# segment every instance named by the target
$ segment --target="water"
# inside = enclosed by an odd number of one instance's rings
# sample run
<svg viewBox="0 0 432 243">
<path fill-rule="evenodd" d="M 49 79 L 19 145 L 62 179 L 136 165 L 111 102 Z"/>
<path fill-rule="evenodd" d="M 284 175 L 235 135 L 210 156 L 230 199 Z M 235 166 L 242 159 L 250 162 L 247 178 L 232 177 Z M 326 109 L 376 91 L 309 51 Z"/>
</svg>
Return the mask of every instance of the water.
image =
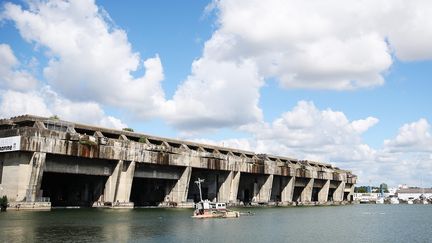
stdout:
<svg viewBox="0 0 432 243">
<path fill-rule="evenodd" d="M 191 219 L 192 209 L 136 209 L 132 210 L 106 209 L 58 209 L 47 212 L 19 212 L 9 211 L 5 213 L 0 213 L 0 242 L 180 242 L 307 242 L 432 242 L 432 205 L 352 205 L 346 206 L 274 208 L 242 208 L 238 210 L 245 212 L 249 211 L 254 212 L 255 216 L 244 216 L 237 219 Z"/>
</svg>

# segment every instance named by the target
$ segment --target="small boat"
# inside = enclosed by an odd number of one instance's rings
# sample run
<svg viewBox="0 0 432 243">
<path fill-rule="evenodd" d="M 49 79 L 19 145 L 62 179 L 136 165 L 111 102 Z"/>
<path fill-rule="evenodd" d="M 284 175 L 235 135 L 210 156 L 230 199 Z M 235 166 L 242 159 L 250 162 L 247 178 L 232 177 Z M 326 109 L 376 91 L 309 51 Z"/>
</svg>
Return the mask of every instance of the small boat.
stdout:
<svg viewBox="0 0 432 243">
<path fill-rule="evenodd" d="M 384 204 L 384 197 L 378 197 L 377 201 L 376 199 L 376 204 Z"/>
<path fill-rule="evenodd" d="M 198 180 L 194 182 L 196 183 L 199 189 L 200 197 L 200 201 L 194 205 L 195 208 L 194 213 L 192 217 L 195 218 L 236 218 L 240 217 L 240 213 L 241 212 L 228 210 L 226 207 L 226 203 L 220 202 L 211 202 L 208 200 L 202 200 L 201 183 L 205 181 L 204 180 L 199 178 L 198 179 Z"/>
<path fill-rule="evenodd" d="M 240 217 L 240 213 L 236 211 L 232 211 L 227 209 L 225 203 L 215 202 L 209 202 L 208 200 L 204 200 L 199 202 L 195 204 L 195 209 L 194 213 L 193 218 L 236 218 Z"/>
<path fill-rule="evenodd" d="M 390 204 L 399 204 L 400 203 L 398 198 L 396 197 L 390 197 Z"/>
</svg>

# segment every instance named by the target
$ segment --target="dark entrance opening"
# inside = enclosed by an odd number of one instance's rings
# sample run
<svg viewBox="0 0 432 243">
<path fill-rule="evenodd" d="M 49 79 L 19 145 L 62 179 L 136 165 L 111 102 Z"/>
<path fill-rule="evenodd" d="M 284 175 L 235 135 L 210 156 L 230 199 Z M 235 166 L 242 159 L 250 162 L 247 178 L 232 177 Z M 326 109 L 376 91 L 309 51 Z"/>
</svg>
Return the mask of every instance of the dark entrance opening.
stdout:
<svg viewBox="0 0 432 243">
<path fill-rule="evenodd" d="M 220 171 L 203 169 L 193 168 L 189 184 L 187 200 L 190 201 L 198 202 L 200 199 L 198 186 L 195 182 L 199 178 L 204 180 L 201 185 L 202 196 L 203 200 L 218 201 L 219 193 L 221 187 L 227 178 L 229 173 L 230 172 L 224 171 Z"/>
<path fill-rule="evenodd" d="M 335 191 L 335 188 L 329 188 L 328 199 L 328 201 L 333 201 L 333 195 Z"/>
<path fill-rule="evenodd" d="M 349 196 L 350 192 L 344 192 L 344 195 L 343 200 L 346 201 L 348 200 L 348 194 Z"/>
<path fill-rule="evenodd" d="M 243 200 L 244 203 L 250 203 L 252 199 L 251 194 L 249 190 L 250 189 L 244 189 L 244 193 Z"/>
<path fill-rule="evenodd" d="M 282 191 L 284 190 L 288 183 L 291 178 L 290 177 L 280 176 L 275 175 L 273 181 L 271 195 L 270 200 L 271 202 L 275 202 L 276 204 L 282 200 Z"/>
<path fill-rule="evenodd" d="M 293 202 L 299 202 L 300 200 L 301 194 L 304 188 L 305 187 L 299 187 L 295 186 L 294 188 L 293 197 Z"/>
<path fill-rule="evenodd" d="M 97 201 L 103 193 L 104 187 L 109 176 L 84 175 L 80 174 L 69 174 L 61 173 L 45 172 L 43 175 L 41 188 L 43 197 L 49 197 L 51 202 L 52 207 L 78 206 L 85 207 L 91 207 L 95 201 Z"/>
<path fill-rule="evenodd" d="M 258 194 L 265 181 L 265 175 L 258 174 L 252 173 L 244 173 L 242 172 L 240 176 L 239 185 L 237 196 L 237 199 L 245 205 L 249 205 Z"/>
<path fill-rule="evenodd" d="M 316 188 L 315 186 L 312 190 L 312 194 L 311 201 L 313 202 L 317 202 L 318 200 L 318 195 L 321 188 Z"/>
<path fill-rule="evenodd" d="M 133 202 L 135 207 L 150 206 L 159 206 L 160 203 L 164 202 L 167 195 L 174 186 L 177 180 L 160 179 L 138 178 L 134 178 L 132 185 L 130 201 Z"/>
</svg>

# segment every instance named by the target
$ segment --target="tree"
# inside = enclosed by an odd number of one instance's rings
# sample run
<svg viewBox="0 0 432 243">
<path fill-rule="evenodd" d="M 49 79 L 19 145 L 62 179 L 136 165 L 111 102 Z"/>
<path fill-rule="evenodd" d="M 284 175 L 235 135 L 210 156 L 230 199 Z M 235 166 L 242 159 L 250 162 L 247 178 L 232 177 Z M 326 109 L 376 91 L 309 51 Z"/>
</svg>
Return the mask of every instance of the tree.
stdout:
<svg viewBox="0 0 432 243">
<path fill-rule="evenodd" d="M 380 192 L 386 193 L 390 192 L 388 190 L 388 185 L 385 183 L 381 183 L 380 186 Z"/>
<path fill-rule="evenodd" d="M 134 132 L 134 129 L 130 128 L 124 128 L 122 129 L 123 131 Z"/>
<path fill-rule="evenodd" d="M 357 193 L 367 193 L 368 191 L 367 187 L 365 186 L 361 186 L 359 187 L 355 187 L 354 191 Z"/>
<path fill-rule="evenodd" d="M 60 117 L 58 115 L 54 115 L 48 118 L 51 120 L 60 120 Z"/>
</svg>

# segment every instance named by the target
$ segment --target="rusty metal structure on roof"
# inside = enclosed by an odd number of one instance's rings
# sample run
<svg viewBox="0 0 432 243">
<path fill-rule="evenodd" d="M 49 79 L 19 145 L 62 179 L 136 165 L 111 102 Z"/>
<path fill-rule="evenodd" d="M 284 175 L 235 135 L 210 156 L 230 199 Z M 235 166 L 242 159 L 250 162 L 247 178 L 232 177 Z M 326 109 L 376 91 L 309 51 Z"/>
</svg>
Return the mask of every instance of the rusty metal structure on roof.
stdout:
<svg viewBox="0 0 432 243">
<path fill-rule="evenodd" d="M 203 189 L 203 196 L 209 200 L 226 202 L 231 205 L 256 204 L 269 205 L 273 204 L 284 205 L 303 204 L 307 205 L 324 204 L 340 204 L 351 200 L 356 177 L 349 171 L 340 169 L 329 164 L 266 154 L 257 154 L 253 152 L 180 140 L 159 137 L 128 131 L 110 129 L 37 116 L 24 115 L 0 120 L 0 192 L 17 205 L 38 204 L 48 206 L 132 207 L 137 206 L 170 206 L 189 207 L 197 200 L 198 193 L 192 182 L 197 178 L 204 178 Z"/>
</svg>

